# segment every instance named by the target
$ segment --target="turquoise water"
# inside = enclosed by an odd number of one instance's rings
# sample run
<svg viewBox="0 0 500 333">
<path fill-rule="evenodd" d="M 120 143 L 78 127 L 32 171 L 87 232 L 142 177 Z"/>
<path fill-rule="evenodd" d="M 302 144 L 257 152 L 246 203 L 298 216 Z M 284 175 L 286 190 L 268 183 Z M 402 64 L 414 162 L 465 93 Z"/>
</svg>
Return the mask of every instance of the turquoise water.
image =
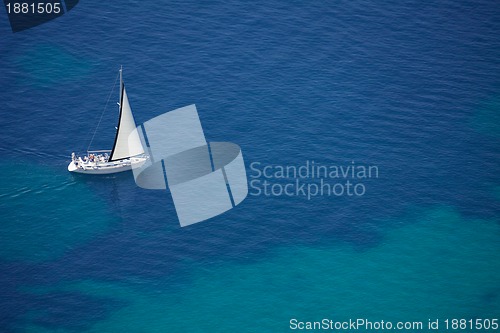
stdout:
<svg viewBox="0 0 500 333">
<path fill-rule="evenodd" d="M 410 226 L 397 228 L 388 232 L 378 247 L 365 251 L 360 251 L 347 244 L 331 244 L 316 248 L 303 246 L 279 247 L 264 260 L 248 264 L 200 265 L 192 262 L 190 281 L 180 288 L 170 288 L 168 279 L 158 281 L 154 288 L 131 284 L 86 280 L 49 288 L 38 288 L 33 292 L 44 293 L 59 291 L 77 292 L 103 299 L 116 298 L 123 301 L 123 307 L 108 318 L 89 328 L 88 332 L 118 332 L 122 331 L 141 332 L 183 331 L 202 332 L 234 332 L 287 331 L 289 320 L 295 318 L 304 321 L 319 321 L 325 318 L 344 320 L 363 318 L 374 320 L 397 321 L 476 317 L 496 317 L 500 304 L 500 300 L 497 296 L 499 268 L 491 264 L 500 262 L 500 228 L 496 220 L 466 220 L 450 207 L 437 207 L 423 211 L 419 216 L 402 218 L 412 221 Z M 26 331 L 43 332 L 43 327 L 33 326 Z"/>
<path fill-rule="evenodd" d="M 117 220 L 106 210 L 106 204 L 87 187 L 80 183 L 76 182 L 68 175 L 55 171 L 50 168 L 23 161 L 15 163 L 0 163 L 0 169 L 3 179 L 0 188 L 2 199 L 2 209 L 0 215 L 2 226 L 0 256 L 5 261 L 19 261 L 36 262 L 49 260 L 60 257 L 66 252 L 90 240 L 97 235 L 107 230 L 110 225 Z"/>
<path fill-rule="evenodd" d="M 0 97 L 1 105 L 0 137 L 0 332 L 289 332 L 292 317 L 302 321 L 369 319 L 375 321 L 419 321 L 500 317 L 500 175 L 499 171 L 500 7 L 493 2 L 445 1 L 440 3 L 351 1 L 338 3 L 226 2 L 139 2 L 121 3 L 84 1 L 59 19 L 14 35 L 6 24 L 0 26 Z M 367 192 L 362 196 L 249 196 L 242 204 L 220 216 L 186 228 L 180 228 L 170 193 L 137 188 L 131 174 L 91 177 L 71 175 L 66 169 L 72 151 L 85 152 L 120 65 L 124 66 L 127 93 L 138 124 L 174 108 L 196 103 L 207 140 L 235 142 L 241 147 L 249 176 L 251 163 L 300 166 L 311 160 L 323 165 L 375 165 L 379 176 L 363 180 Z M 110 149 L 116 120 L 113 96 L 91 149 Z"/>
</svg>

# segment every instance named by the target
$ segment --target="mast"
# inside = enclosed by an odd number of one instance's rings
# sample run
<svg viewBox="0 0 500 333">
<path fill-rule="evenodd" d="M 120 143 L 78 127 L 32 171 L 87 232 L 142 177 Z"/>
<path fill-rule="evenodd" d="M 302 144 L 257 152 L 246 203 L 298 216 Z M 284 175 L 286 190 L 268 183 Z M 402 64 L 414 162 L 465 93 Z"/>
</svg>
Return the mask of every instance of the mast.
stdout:
<svg viewBox="0 0 500 333">
<path fill-rule="evenodd" d="M 121 65 L 119 70 L 120 82 L 120 89 L 119 102 L 117 102 L 119 108 L 118 125 L 117 123 L 115 138 L 112 150 L 110 154 L 109 160 L 110 162 L 114 160 L 115 151 L 117 147 L 117 142 L 119 137 L 122 114 L 123 97 L 124 91 L 124 86 L 122 72 L 122 65 Z"/>
<path fill-rule="evenodd" d="M 122 70 L 122 66 L 121 64 L 119 72 L 120 78 L 120 92 L 118 105 L 119 107 L 119 113 L 120 111 L 122 100 L 123 88 L 122 90 L 123 85 Z"/>
</svg>

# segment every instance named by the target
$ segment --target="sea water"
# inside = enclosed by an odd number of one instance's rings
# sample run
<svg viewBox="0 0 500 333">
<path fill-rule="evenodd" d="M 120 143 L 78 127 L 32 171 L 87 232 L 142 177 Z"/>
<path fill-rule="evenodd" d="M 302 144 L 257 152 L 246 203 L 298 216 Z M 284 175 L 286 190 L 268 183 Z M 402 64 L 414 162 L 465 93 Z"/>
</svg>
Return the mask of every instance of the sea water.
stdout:
<svg viewBox="0 0 500 333">
<path fill-rule="evenodd" d="M 0 128 L 0 331 L 6 332 L 291 332 L 290 321 L 311 322 L 328 320 L 416 321 L 488 318 L 500 317 L 499 137 L 500 133 L 500 7 L 491 1 L 443 1 L 438 3 L 362 1 L 330 2 L 111 2 L 83 1 L 63 17 L 21 33 L 11 34 L 4 8 L 0 12 L 4 19 L 0 29 L 0 99 L 2 106 Z M 99 121 L 120 64 L 137 124 L 176 108 L 196 103 L 207 141 L 232 141 L 241 147 L 250 178 L 252 162 L 264 166 L 300 166 L 310 161 L 329 166 L 377 166 L 377 177 L 359 180 L 367 189 L 362 196 L 324 196 L 250 195 L 238 207 L 203 223 L 180 229 L 170 193 L 137 188 L 130 173 L 95 177 L 69 174 L 66 169 L 72 151 L 84 153 Z M 109 149 L 113 141 L 118 111 L 113 94 L 90 148 Z"/>
</svg>

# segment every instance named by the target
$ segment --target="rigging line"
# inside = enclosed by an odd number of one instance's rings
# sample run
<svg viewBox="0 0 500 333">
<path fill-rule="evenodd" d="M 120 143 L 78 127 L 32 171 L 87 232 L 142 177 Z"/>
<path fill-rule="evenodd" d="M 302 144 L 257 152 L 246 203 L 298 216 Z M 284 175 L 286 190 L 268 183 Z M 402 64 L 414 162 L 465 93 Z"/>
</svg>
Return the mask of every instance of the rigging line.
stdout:
<svg viewBox="0 0 500 333">
<path fill-rule="evenodd" d="M 110 92 L 107 100 L 97 125 L 95 129 L 89 144 L 87 148 L 87 151 L 89 151 L 90 147 L 91 146 L 97 131 L 102 120 L 104 114 L 106 110 L 108 104 L 117 82 L 119 76 L 119 72 L 116 77 L 115 81 L 112 88 Z"/>
</svg>

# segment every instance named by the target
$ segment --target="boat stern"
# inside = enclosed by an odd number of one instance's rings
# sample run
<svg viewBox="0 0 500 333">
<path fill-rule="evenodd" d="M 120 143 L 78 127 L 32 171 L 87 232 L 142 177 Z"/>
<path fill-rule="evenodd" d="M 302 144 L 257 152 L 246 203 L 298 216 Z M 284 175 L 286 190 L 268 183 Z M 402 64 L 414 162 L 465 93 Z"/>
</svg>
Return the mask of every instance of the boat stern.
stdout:
<svg viewBox="0 0 500 333">
<path fill-rule="evenodd" d="M 68 166 L 67 168 L 69 172 L 74 172 L 78 169 L 74 162 L 72 161 Z"/>
</svg>

